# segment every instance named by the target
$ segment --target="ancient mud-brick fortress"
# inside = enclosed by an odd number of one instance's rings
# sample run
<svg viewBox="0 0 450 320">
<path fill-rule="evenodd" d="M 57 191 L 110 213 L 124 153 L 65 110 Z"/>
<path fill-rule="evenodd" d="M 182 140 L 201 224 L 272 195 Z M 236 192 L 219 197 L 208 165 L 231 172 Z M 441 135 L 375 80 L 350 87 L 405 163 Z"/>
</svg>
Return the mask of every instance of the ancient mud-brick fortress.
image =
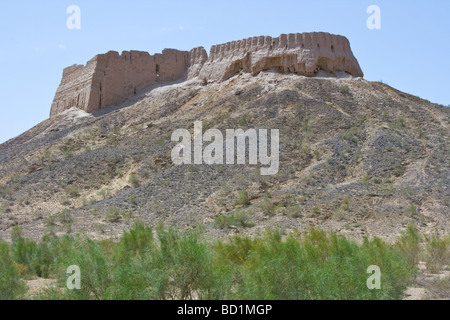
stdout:
<svg viewBox="0 0 450 320">
<path fill-rule="evenodd" d="M 158 83 L 180 80 L 189 80 L 196 77 L 210 81 L 223 81 L 243 71 L 255 75 L 264 70 L 275 69 L 284 73 L 293 73 L 312 77 L 320 70 L 332 73 L 340 71 L 359 77 L 363 76 L 361 69 L 351 50 L 349 41 L 344 36 L 321 33 L 284 34 L 276 38 L 267 36 L 255 37 L 212 46 L 209 57 L 203 47 L 195 48 L 188 52 L 171 49 L 166 49 L 160 54 L 151 55 L 147 52 L 133 51 L 125 51 L 120 54 L 114 51 L 96 56 L 85 65 L 75 65 L 64 69 L 61 83 L 58 88 L 50 112 L 51 117 L 73 107 L 91 112 L 118 104 L 143 89 Z"/>
</svg>

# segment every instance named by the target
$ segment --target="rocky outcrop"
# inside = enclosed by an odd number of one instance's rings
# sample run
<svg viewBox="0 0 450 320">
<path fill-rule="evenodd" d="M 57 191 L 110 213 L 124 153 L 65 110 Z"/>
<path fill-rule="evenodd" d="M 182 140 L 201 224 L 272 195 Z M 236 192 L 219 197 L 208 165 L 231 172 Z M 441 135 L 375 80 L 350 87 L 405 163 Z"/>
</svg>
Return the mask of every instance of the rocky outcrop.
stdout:
<svg viewBox="0 0 450 320">
<path fill-rule="evenodd" d="M 223 81 L 240 72 L 247 72 L 255 75 L 264 70 L 275 69 L 283 73 L 289 72 L 301 75 L 312 76 L 321 70 L 331 73 L 342 71 L 357 77 L 364 76 L 351 50 L 349 42 L 345 37 L 326 33 L 304 33 L 300 34 L 284 34 L 276 38 L 267 36 L 255 37 L 213 46 L 209 57 L 202 46 L 188 52 L 171 49 L 166 49 L 160 54 L 151 55 L 147 52 L 133 51 L 125 51 L 120 54 L 114 51 L 98 55 L 84 65 L 76 65 L 66 68 L 63 72 L 63 77 L 52 104 L 50 115 L 52 117 L 72 107 L 76 107 L 90 113 L 94 111 L 116 105 L 145 88 L 158 83 L 183 79 L 201 78 L 210 81 Z"/>
</svg>

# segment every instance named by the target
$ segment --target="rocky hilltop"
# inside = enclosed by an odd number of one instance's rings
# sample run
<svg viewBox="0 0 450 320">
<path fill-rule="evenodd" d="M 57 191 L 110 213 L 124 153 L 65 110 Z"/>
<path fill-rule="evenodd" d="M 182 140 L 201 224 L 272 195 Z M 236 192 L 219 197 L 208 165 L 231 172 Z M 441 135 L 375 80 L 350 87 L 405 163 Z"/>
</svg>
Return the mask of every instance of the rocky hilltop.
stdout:
<svg viewBox="0 0 450 320">
<path fill-rule="evenodd" d="M 351 50 L 349 41 L 343 36 L 321 33 L 284 34 L 276 38 L 268 36 L 254 37 L 212 46 L 209 57 L 203 47 L 195 48 L 188 52 L 171 49 L 166 49 L 160 54 L 151 55 L 146 52 L 135 51 L 118 53 L 114 51 L 98 55 L 84 65 L 76 65 L 66 68 L 63 72 L 63 77 L 52 104 L 50 116 L 53 117 L 68 109 L 75 107 L 90 113 L 97 110 L 107 108 L 120 103 L 144 89 L 155 84 L 177 80 L 188 80 L 198 77 L 206 81 L 224 81 L 241 72 L 256 75 L 264 70 L 275 69 L 282 73 L 291 73 L 313 77 L 320 69 L 329 73 L 344 72 L 356 77 L 362 77 L 363 73 Z"/>
</svg>

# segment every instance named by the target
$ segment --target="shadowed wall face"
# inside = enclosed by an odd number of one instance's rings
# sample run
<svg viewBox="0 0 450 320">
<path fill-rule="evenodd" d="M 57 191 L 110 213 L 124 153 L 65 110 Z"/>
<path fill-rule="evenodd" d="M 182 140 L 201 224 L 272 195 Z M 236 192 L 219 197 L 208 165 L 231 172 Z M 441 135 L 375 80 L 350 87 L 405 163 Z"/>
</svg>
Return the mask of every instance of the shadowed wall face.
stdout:
<svg viewBox="0 0 450 320">
<path fill-rule="evenodd" d="M 211 81 L 224 81 L 240 72 L 247 72 L 256 75 L 260 72 L 269 69 L 309 76 L 315 75 L 320 69 L 331 73 L 341 71 L 357 77 L 364 77 L 360 67 L 351 50 L 349 41 L 345 37 L 321 32 L 319 33 L 284 34 L 276 38 L 260 36 L 213 46 L 209 58 L 203 47 L 195 48 L 188 52 L 171 49 L 166 49 L 160 54 L 151 55 L 147 52 L 133 51 L 125 51 L 120 55 L 114 51 L 96 56 L 85 65 L 76 65 L 66 68 L 63 73 L 63 77 L 52 104 L 50 115 L 52 117 L 74 106 L 89 113 L 116 105 L 145 88 L 160 82 L 199 78 Z"/>
</svg>

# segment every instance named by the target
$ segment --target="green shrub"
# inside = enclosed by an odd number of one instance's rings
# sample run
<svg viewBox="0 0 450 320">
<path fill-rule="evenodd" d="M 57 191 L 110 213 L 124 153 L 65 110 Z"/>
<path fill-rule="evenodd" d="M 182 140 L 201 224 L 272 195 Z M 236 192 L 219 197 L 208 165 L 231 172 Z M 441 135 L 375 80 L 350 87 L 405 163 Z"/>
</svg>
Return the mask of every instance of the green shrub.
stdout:
<svg viewBox="0 0 450 320">
<path fill-rule="evenodd" d="M 321 156 L 319 151 L 318 150 L 314 150 L 314 156 L 317 161 L 320 161 L 321 160 Z"/>
<path fill-rule="evenodd" d="M 74 265 L 80 267 L 81 277 L 81 290 L 67 290 L 63 291 L 58 299 L 66 298 L 69 299 L 78 299 L 82 300 L 97 299 L 99 300 L 108 298 L 108 291 L 113 284 L 113 269 L 112 262 L 107 259 L 98 242 L 87 240 L 79 240 L 76 247 L 66 253 L 58 258 L 58 264 L 59 284 L 66 289 L 66 282 L 67 278 L 66 271 L 69 266 Z"/>
<path fill-rule="evenodd" d="M 69 200 L 67 196 L 62 196 L 60 199 L 60 204 L 64 206 L 69 206 L 71 205 L 71 201 Z"/>
<path fill-rule="evenodd" d="M 414 216 L 417 212 L 417 207 L 415 205 L 411 205 L 408 209 L 407 211 L 410 216 Z"/>
<path fill-rule="evenodd" d="M 200 299 L 211 298 L 212 289 L 211 285 L 213 284 L 211 265 L 211 255 L 206 244 L 199 241 L 199 234 L 196 232 L 189 232 L 181 235 L 172 229 L 165 229 L 160 226 L 157 230 L 158 237 L 161 244 L 159 255 L 160 264 L 165 263 L 165 268 L 159 292 L 159 297 L 168 297 L 186 299 L 192 299 L 195 293 L 199 294 Z"/>
<path fill-rule="evenodd" d="M 55 255 L 61 253 L 57 252 L 52 252 L 49 241 L 45 240 L 39 244 L 32 262 L 32 269 L 35 274 L 40 277 L 45 278 L 49 278 L 51 274 L 51 270 L 52 266 L 55 261 Z"/>
<path fill-rule="evenodd" d="M 28 271 L 33 271 L 33 262 L 37 253 L 37 244 L 33 241 L 26 239 L 22 238 L 18 238 L 13 242 L 12 249 L 12 257 L 15 262 L 21 265 L 26 267 Z"/>
<path fill-rule="evenodd" d="M 120 178 L 122 178 L 124 174 L 123 170 L 120 168 L 116 168 L 115 170 L 115 174 Z"/>
<path fill-rule="evenodd" d="M 221 256 L 222 260 L 227 260 L 236 265 L 238 284 L 235 292 L 230 293 L 233 299 L 397 299 L 401 297 L 406 286 L 414 275 L 415 270 L 397 250 L 378 239 L 371 241 L 366 240 L 362 246 L 334 234 L 328 235 L 324 232 L 312 230 L 302 236 L 298 237 L 290 236 L 283 241 L 280 232 L 268 231 L 264 236 L 253 240 L 241 237 L 232 239 L 229 243 L 216 245 L 216 252 Z M 368 290 L 366 283 L 368 276 L 367 267 L 371 265 L 378 265 L 382 271 L 382 290 Z"/>
<path fill-rule="evenodd" d="M 67 195 L 68 196 L 72 198 L 78 198 L 80 196 L 79 189 L 78 187 L 72 185 L 68 185 L 65 187 L 65 191 Z"/>
<path fill-rule="evenodd" d="M 238 198 L 234 201 L 234 205 L 237 206 L 246 206 L 250 205 L 250 203 L 247 190 L 242 190 L 238 191 Z"/>
<path fill-rule="evenodd" d="M 400 238 L 396 242 L 396 246 L 403 254 L 409 261 L 412 265 L 417 265 L 421 248 L 420 246 L 421 236 L 414 224 L 410 224 L 405 231 L 402 232 Z"/>
<path fill-rule="evenodd" d="M 134 206 L 137 206 L 138 204 L 134 194 L 130 195 L 128 198 L 128 202 Z"/>
<path fill-rule="evenodd" d="M 11 300 L 15 299 L 20 298 L 23 293 L 25 293 L 25 286 L 20 277 L 16 265 L 11 257 L 9 245 L 5 242 L 0 239 L 0 300 Z"/>
<path fill-rule="evenodd" d="M 131 174 L 129 177 L 129 178 L 128 182 L 134 187 L 138 187 L 140 185 L 140 181 L 138 176 L 135 174 Z"/>
<path fill-rule="evenodd" d="M 116 259 L 123 261 L 131 257 L 136 255 L 145 253 L 146 250 L 151 248 L 154 244 L 154 240 L 152 232 L 152 228 L 147 226 L 143 222 L 138 222 L 128 231 L 123 233 L 117 248 Z"/>
<path fill-rule="evenodd" d="M 443 266 L 450 265 L 450 236 L 446 235 L 448 236 L 441 238 L 436 234 L 426 237 L 425 252 L 425 261 L 427 265 L 431 272 L 438 273 L 440 272 Z"/>
<path fill-rule="evenodd" d="M 111 194 L 111 190 L 107 188 L 102 188 L 98 193 L 99 196 L 102 197 L 103 200 L 107 199 Z"/>
<path fill-rule="evenodd" d="M 286 207 L 286 215 L 291 218 L 299 218 L 303 217 L 301 209 L 299 205 L 298 204 L 294 204 L 296 205 L 293 205 Z"/>
<path fill-rule="evenodd" d="M 350 89 L 348 85 L 343 85 L 339 87 L 339 89 L 340 93 L 344 95 L 348 95 L 350 93 Z"/>
<path fill-rule="evenodd" d="M 59 293 L 54 290 L 49 290 L 40 298 L 65 299 L 191 299 L 195 297 L 202 299 L 219 299 L 225 296 L 221 293 L 227 288 L 225 284 L 232 281 L 227 281 L 222 284 L 222 270 L 220 266 L 213 264 L 213 256 L 208 244 L 200 239 L 198 230 L 180 234 L 171 228 L 166 229 L 161 226 L 157 227 L 157 241 L 153 239 L 151 229 L 142 224 L 137 224 L 131 229 L 125 233 L 117 245 L 110 242 L 95 243 L 91 241 L 79 240 L 76 249 L 59 261 L 61 280 L 61 285 L 64 285 L 65 273 L 65 268 L 70 265 L 78 265 L 81 271 L 82 279 L 82 289 L 70 291 L 65 289 Z"/>
<path fill-rule="evenodd" d="M 48 290 L 38 298 L 47 299 L 237 299 L 241 300 L 256 299 L 399 299 L 415 275 L 416 269 L 399 245 L 389 245 L 378 239 L 371 240 L 365 239 L 360 245 L 343 237 L 312 229 L 304 234 L 293 234 L 283 237 L 279 232 L 269 230 L 259 237 L 235 236 L 225 240 L 208 241 L 202 237 L 202 229 L 181 232 L 159 225 L 155 230 L 139 221 L 130 230 L 125 232 L 118 243 L 108 240 L 99 242 L 66 236 L 62 238 L 48 237 L 38 247 L 36 257 L 42 254 L 40 266 L 48 266 L 51 273 L 59 279 L 60 288 Z M 66 270 L 69 265 L 79 265 L 81 272 L 81 290 L 70 291 L 65 288 Z M 366 272 L 370 265 L 380 266 L 382 274 L 382 290 L 369 290 L 366 284 L 369 276 Z M 0 259 L 0 266 L 8 259 Z"/>
<path fill-rule="evenodd" d="M 348 211 L 350 206 L 350 201 L 348 197 L 346 197 L 342 199 L 341 205 L 341 209 L 345 211 Z"/>
<path fill-rule="evenodd" d="M 267 196 L 266 195 L 263 199 L 261 204 L 260 205 L 261 208 L 264 214 L 269 216 L 273 216 L 275 213 L 276 207 L 273 203 L 271 199 Z"/>
<path fill-rule="evenodd" d="M 15 225 L 17 226 L 12 227 L 11 232 L 11 239 L 13 242 L 22 237 L 22 235 L 23 229 L 19 226 Z"/>
<path fill-rule="evenodd" d="M 108 222 L 113 223 L 119 222 L 122 218 L 122 212 L 120 208 L 112 207 L 107 209 L 106 216 L 105 220 Z"/>
<path fill-rule="evenodd" d="M 58 215 L 58 219 L 62 224 L 67 225 L 72 223 L 73 222 L 73 218 L 71 214 L 71 211 L 67 209 L 65 209 L 60 213 Z"/>
<path fill-rule="evenodd" d="M 302 158 L 309 158 L 311 155 L 312 150 L 310 146 L 306 143 L 302 143 L 300 147 L 300 154 Z"/>
<path fill-rule="evenodd" d="M 361 135 L 362 131 L 362 128 L 358 127 L 351 127 L 350 129 L 346 130 L 343 131 L 341 135 L 344 140 L 354 143 L 357 143 L 359 135 Z"/>
<path fill-rule="evenodd" d="M 215 227 L 218 228 L 223 229 L 231 227 L 240 227 L 249 228 L 254 226 L 254 223 L 250 217 L 248 211 L 241 210 L 237 210 L 228 216 L 218 216 L 215 220 Z"/>
<path fill-rule="evenodd" d="M 398 117 L 396 117 L 393 121 L 389 123 L 389 128 L 395 130 L 399 130 L 399 131 L 406 127 L 406 121 L 405 117 L 401 116 Z"/>
</svg>

